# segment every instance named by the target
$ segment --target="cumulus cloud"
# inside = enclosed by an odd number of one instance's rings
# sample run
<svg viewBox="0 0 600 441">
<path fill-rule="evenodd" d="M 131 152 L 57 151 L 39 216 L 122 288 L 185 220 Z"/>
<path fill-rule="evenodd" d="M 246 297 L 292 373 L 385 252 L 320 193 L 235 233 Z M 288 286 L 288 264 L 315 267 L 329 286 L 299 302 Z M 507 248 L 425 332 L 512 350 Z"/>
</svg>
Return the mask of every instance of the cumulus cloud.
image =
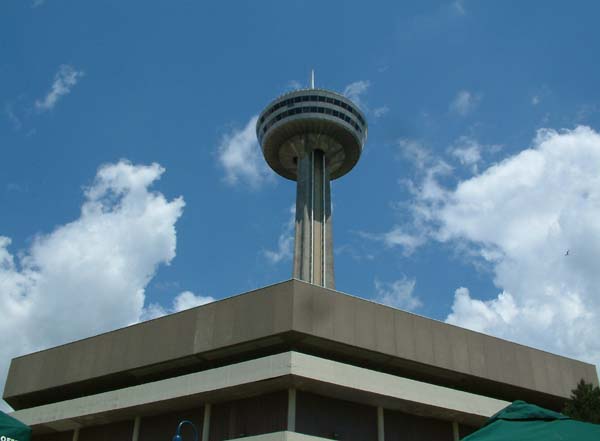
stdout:
<svg viewBox="0 0 600 441">
<path fill-rule="evenodd" d="M 465 116 L 473 111 L 478 105 L 481 99 L 480 95 L 476 95 L 471 92 L 467 90 L 460 90 L 457 94 L 453 101 L 451 102 L 450 106 L 450 110 L 462 116 Z"/>
<path fill-rule="evenodd" d="M 414 291 L 416 284 L 416 279 L 403 278 L 390 283 L 385 283 L 375 279 L 375 288 L 376 292 L 375 299 L 378 302 L 389 306 L 412 311 L 422 306 L 422 303 L 418 297 L 414 295 Z"/>
<path fill-rule="evenodd" d="M 35 107 L 41 111 L 52 110 L 60 98 L 69 94 L 71 90 L 84 75 L 83 71 L 77 71 L 73 66 L 62 64 L 55 75 L 53 83 L 50 90 L 44 98 L 35 102 Z"/>
<path fill-rule="evenodd" d="M 388 113 L 390 109 L 388 108 L 390 107 L 383 105 L 385 106 L 378 107 L 373 110 L 373 115 L 376 119 L 382 117 Z"/>
<path fill-rule="evenodd" d="M 389 248 L 396 247 L 400 247 L 406 256 L 410 255 L 427 240 L 427 236 L 417 231 L 413 228 L 409 228 L 402 225 L 395 225 L 390 231 L 383 233 L 372 233 L 360 231 L 358 235 L 364 238 L 382 243 L 384 245 Z"/>
<path fill-rule="evenodd" d="M 303 84 L 296 80 L 290 80 L 287 84 L 285 90 L 288 91 L 292 91 L 302 89 L 306 87 L 304 86 L 303 85 Z"/>
<path fill-rule="evenodd" d="M 217 152 L 218 161 L 225 172 L 225 180 L 228 184 L 233 185 L 244 183 L 248 184 L 254 188 L 260 187 L 266 180 L 270 179 L 271 173 L 262 157 L 261 150 L 256 137 L 255 129 L 258 116 L 253 116 L 248 122 L 244 128 L 240 130 L 236 129 L 224 135 L 218 147 Z"/>
<path fill-rule="evenodd" d="M 455 0 L 452 4 L 453 9 L 458 15 L 462 16 L 466 15 L 467 12 L 463 0 Z"/>
<path fill-rule="evenodd" d="M 482 159 L 482 147 L 474 138 L 463 136 L 459 138 L 459 139 L 451 149 L 451 154 L 459 160 L 461 164 L 471 167 L 476 173 L 478 164 Z"/>
<path fill-rule="evenodd" d="M 78 218 L 56 228 L 48 234 L 38 235 L 29 247 L 14 254 L 9 249 L 11 242 L 9 238 L 0 236 L 0 310 L 4 313 L 0 325 L 0 381 L 5 380 L 9 360 L 15 356 L 135 323 L 148 314 L 144 307 L 145 288 L 161 264 L 169 264 L 175 256 L 176 242 L 175 224 L 182 213 L 184 202 L 181 197 L 169 201 L 160 193 L 150 190 L 165 170 L 159 165 L 137 166 L 124 161 L 100 167 L 92 185 L 85 190 L 85 198 Z M 174 308 L 181 308 L 203 299 L 183 293 L 176 299 Z"/>
<path fill-rule="evenodd" d="M 455 188 L 447 188 L 438 183 L 438 194 L 418 194 L 413 207 L 415 216 L 429 227 L 428 236 L 443 242 L 449 242 L 466 250 L 492 271 L 498 292 L 470 293 L 466 286 L 456 290 L 452 310 L 447 318 L 449 322 L 551 351 L 600 364 L 600 341 L 596 336 L 600 334 L 600 298 L 597 294 L 600 278 L 597 264 L 600 258 L 600 134 L 588 127 L 580 126 L 573 130 L 557 131 L 544 129 L 539 131 L 531 146 L 474 176 L 458 183 Z"/>
<path fill-rule="evenodd" d="M 13 106 L 9 103 L 5 103 L 4 110 L 4 112 L 6 116 L 16 131 L 20 130 L 22 128 L 22 124 L 21 120 L 16 114 L 13 108 Z"/>
<path fill-rule="evenodd" d="M 401 156 L 410 161 L 416 166 L 419 171 L 423 170 L 432 160 L 432 155 L 430 151 L 421 141 L 413 139 L 400 139 L 398 142 L 399 151 Z"/>
<path fill-rule="evenodd" d="M 370 82 L 367 80 L 362 80 L 351 83 L 344 88 L 343 95 L 344 95 L 360 107 L 363 107 L 362 98 L 367 91 L 370 86 Z"/>
<path fill-rule="evenodd" d="M 276 250 L 263 250 L 264 255 L 270 263 L 275 264 L 285 260 L 290 260 L 293 255 L 294 239 L 295 217 L 295 206 L 290 207 L 290 216 L 288 220 L 284 225 L 283 230 L 278 239 L 278 245 Z"/>
<path fill-rule="evenodd" d="M 143 320 L 147 320 L 157 318 L 172 313 L 174 313 L 206 304 L 215 301 L 214 297 L 197 295 L 190 291 L 183 291 L 174 298 L 170 307 L 166 308 L 159 304 L 155 303 L 149 304 L 142 312 L 140 319 Z"/>
</svg>

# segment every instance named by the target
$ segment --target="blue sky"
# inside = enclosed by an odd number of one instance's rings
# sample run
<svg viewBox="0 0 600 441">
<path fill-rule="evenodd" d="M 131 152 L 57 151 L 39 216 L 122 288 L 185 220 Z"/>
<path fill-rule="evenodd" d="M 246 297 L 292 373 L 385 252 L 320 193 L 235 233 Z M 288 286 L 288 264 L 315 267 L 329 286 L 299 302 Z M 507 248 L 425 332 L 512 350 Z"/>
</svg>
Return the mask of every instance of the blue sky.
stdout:
<svg viewBox="0 0 600 441">
<path fill-rule="evenodd" d="M 0 302 L 13 316 L 0 330 L 18 328 L 24 335 L 15 340 L 7 330 L 2 359 L 287 279 L 291 276 L 289 219 L 296 186 L 266 169 L 252 132 L 251 120 L 275 96 L 307 83 L 310 69 L 315 68 L 317 86 L 344 92 L 360 103 L 369 120 L 369 136 L 362 158 L 351 173 L 333 183 L 336 283 L 341 291 L 599 364 L 600 346 L 591 336 L 600 331 L 600 303 L 594 259 L 600 259 L 597 218 L 600 213 L 600 134 L 598 6 L 595 2 L 341 2 L 193 2 L 6 0 L 0 7 Z"/>
</svg>

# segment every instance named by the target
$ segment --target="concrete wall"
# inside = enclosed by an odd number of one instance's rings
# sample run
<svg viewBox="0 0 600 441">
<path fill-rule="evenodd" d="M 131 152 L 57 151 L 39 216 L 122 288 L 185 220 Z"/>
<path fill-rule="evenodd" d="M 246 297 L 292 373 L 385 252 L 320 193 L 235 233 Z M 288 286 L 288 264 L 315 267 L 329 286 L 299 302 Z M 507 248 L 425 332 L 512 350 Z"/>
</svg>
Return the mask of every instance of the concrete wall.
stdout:
<svg viewBox="0 0 600 441">
<path fill-rule="evenodd" d="M 370 368 L 509 400 L 523 398 L 545 405 L 557 407 L 580 379 L 599 384 L 594 366 L 467 330 L 298 281 L 292 280 L 158 319 L 18 358 L 12 361 L 3 397 L 17 409 L 133 385 L 226 364 L 230 362 L 293 349 Z"/>
</svg>

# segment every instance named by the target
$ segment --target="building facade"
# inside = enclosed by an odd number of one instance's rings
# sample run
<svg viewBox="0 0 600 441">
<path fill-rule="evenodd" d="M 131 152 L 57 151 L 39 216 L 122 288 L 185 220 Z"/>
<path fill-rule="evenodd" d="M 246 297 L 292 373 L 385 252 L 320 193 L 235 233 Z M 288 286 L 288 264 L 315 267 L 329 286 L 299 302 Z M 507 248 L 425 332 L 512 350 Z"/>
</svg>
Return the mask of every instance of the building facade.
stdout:
<svg viewBox="0 0 600 441">
<path fill-rule="evenodd" d="M 188 419 L 198 427 L 200 441 L 245 440 L 249 441 L 320 440 L 377 441 L 424 440 L 454 441 L 481 426 L 487 418 L 517 398 L 559 411 L 580 378 L 598 385 L 595 366 L 463 329 L 295 279 L 191 309 L 12 360 L 3 398 L 17 410 L 12 415 L 32 427 L 35 441 L 170 441 L 180 420 Z M 183 426 L 183 440 L 193 440 L 191 426 Z"/>
</svg>

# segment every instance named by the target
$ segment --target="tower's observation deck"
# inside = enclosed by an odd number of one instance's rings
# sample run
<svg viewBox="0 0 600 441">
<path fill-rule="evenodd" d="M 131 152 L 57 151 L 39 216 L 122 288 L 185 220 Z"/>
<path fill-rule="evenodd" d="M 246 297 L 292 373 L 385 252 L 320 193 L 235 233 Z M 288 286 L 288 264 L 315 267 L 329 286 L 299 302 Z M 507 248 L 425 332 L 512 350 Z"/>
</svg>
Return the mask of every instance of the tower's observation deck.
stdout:
<svg viewBox="0 0 600 441">
<path fill-rule="evenodd" d="M 266 160 L 272 169 L 285 178 L 297 181 L 297 161 L 303 149 L 298 144 L 299 140 L 303 145 L 306 135 L 311 135 L 316 144 L 314 148 L 324 152 L 331 179 L 336 179 L 344 175 L 352 169 L 359 159 L 367 134 L 367 123 L 364 115 L 352 101 L 337 93 L 322 89 L 303 89 L 282 95 L 270 103 L 260 115 L 257 124 L 257 136 L 260 143 Z"/>
<path fill-rule="evenodd" d="M 367 134 L 367 123 L 364 115 L 354 103 L 344 96 L 328 90 L 310 88 L 287 93 L 272 101 L 259 116 L 256 129 L 265 159 L 272 169 L 283 177 L 297 181 L 295 248 L 293 277 L 330 288 L 334 288 L 333 252 L 331 214 L 330 180 L 337 179 L 350 171 L 359 160 Z"/>
</svg>

